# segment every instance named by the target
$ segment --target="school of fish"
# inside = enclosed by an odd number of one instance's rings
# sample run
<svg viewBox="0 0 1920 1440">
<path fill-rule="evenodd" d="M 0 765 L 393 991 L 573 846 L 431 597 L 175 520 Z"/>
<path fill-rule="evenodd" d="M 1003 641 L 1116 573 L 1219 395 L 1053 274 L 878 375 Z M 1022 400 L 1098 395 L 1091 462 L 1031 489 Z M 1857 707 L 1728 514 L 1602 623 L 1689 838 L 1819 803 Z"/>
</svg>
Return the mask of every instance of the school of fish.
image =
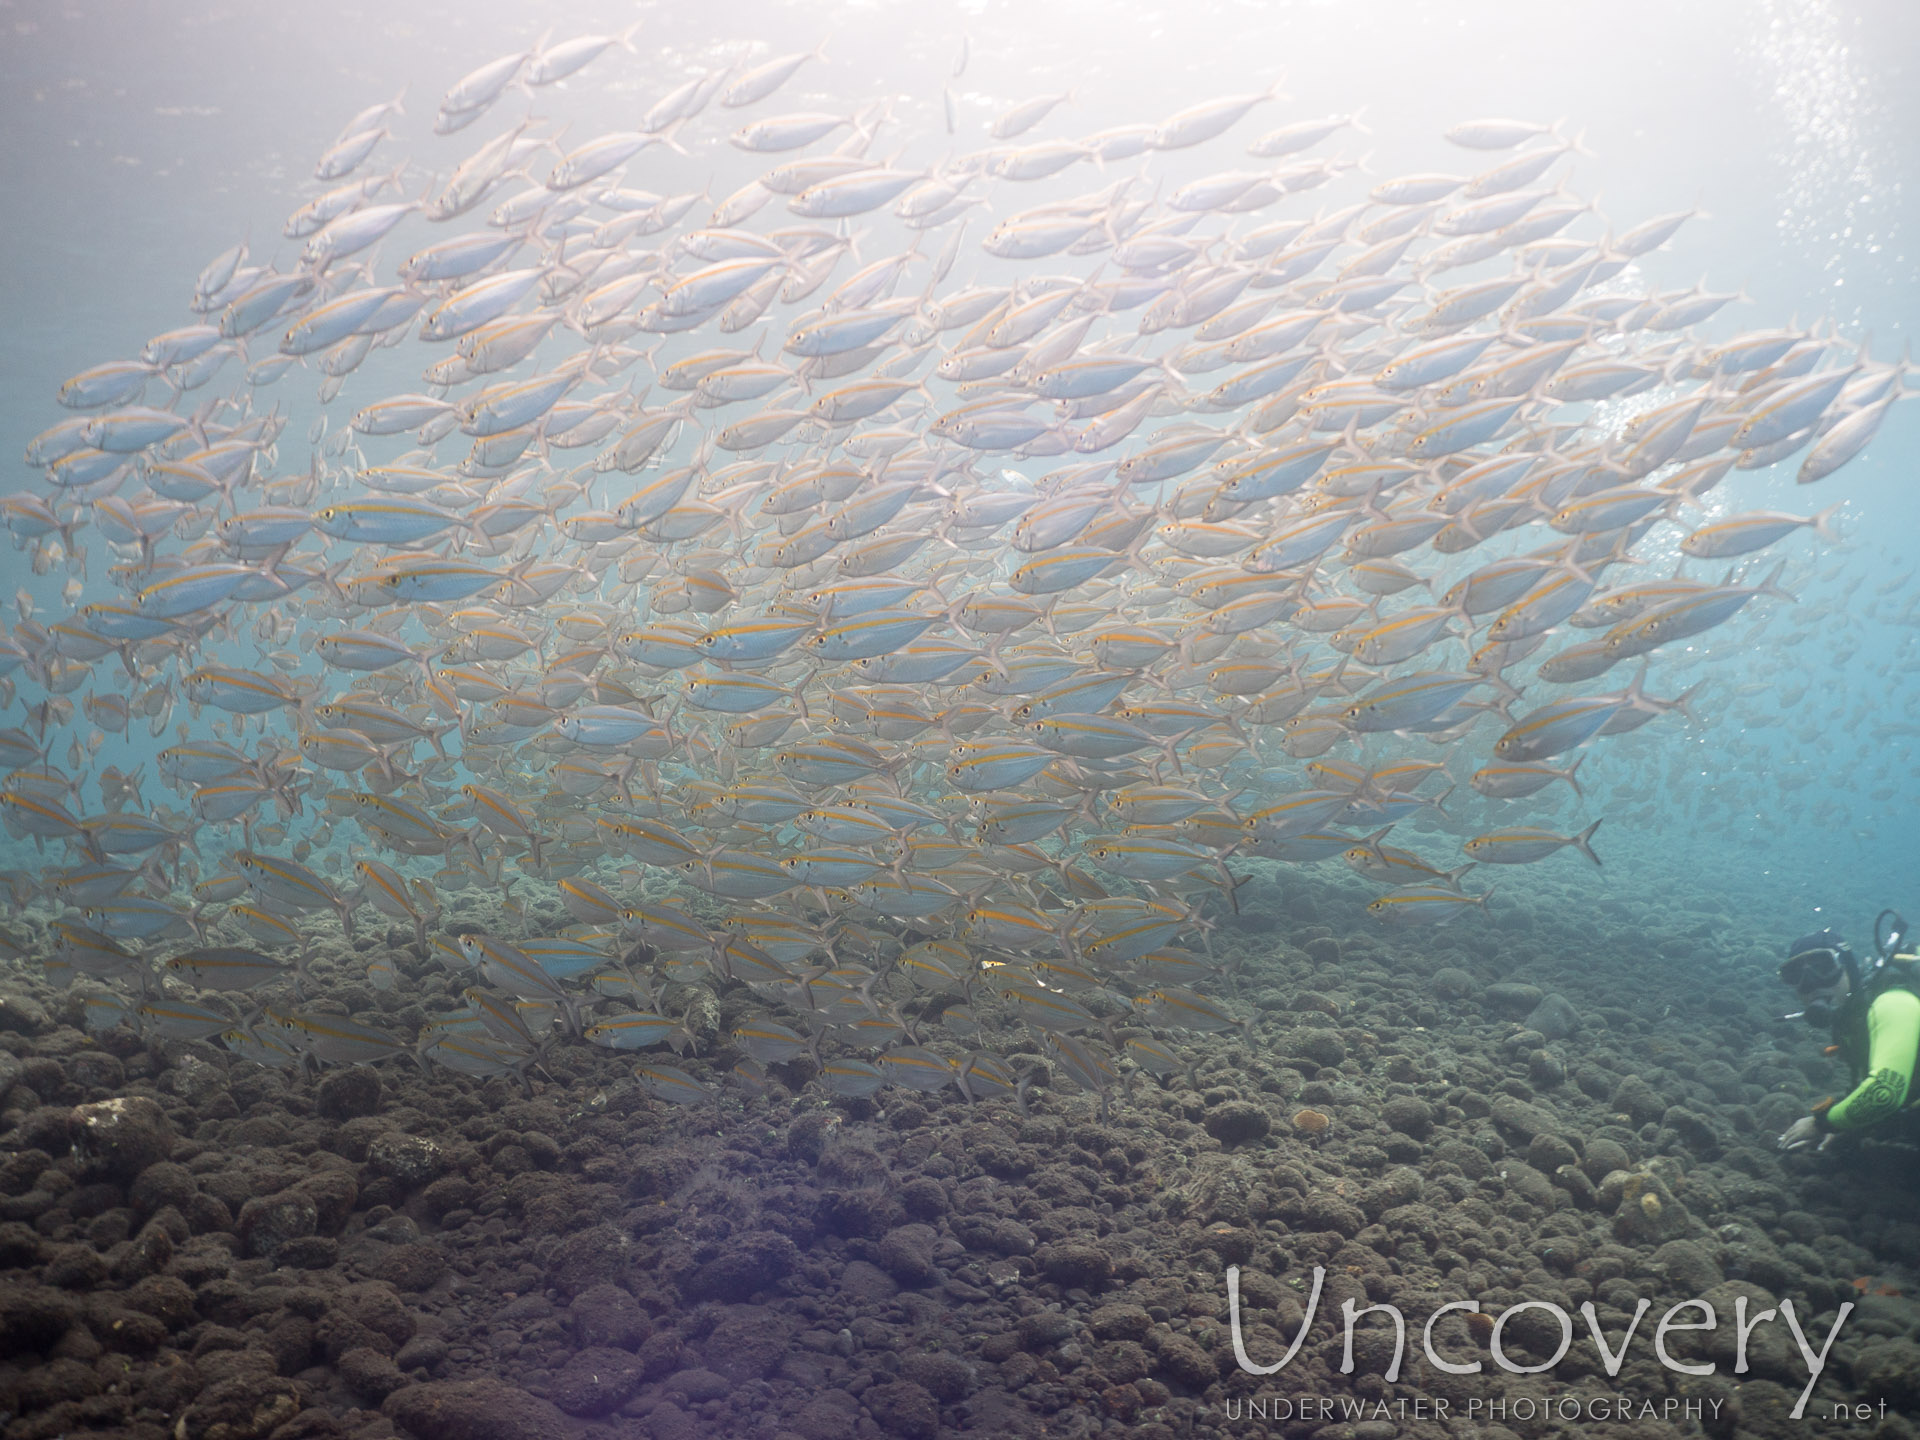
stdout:
<svg viewBox="0 0 1920 1440">
<path fill-rule="evenodd" d="M 1728 507 L 1745 473 L 1788 463 L 1813 484 L 1860 454 L 1903 391 L 1905 371 L 1813 327 L 1698 338 L 1734 294 L 1649 289 L 1637 265 L 1690 219 L 1673 213 L 1616 231 L 1564 182 L 1577 145 L 1546 125 L 1486 118 L 1447 131 L 1465 172 L 1369 177 L 1320 149 L 1359 117 L 1280 120 L 1278 91 L 1230 95 L 1078 139 L 1033 137 L 1072 113 L 1068 95 L 1035 96 L 993 120 L 987 146 L 922 169 L 874 157 L 903 138 L 886 103 L 781 112 L 777 95 L 832 63 L 818 50 L 702 73 L 596 139 L 529 117 L 476 144 L 464 133 L 516 95 L 555 105 L 597 73 L 641 65 L 633 32 L 541 44 L 474 69 L 439 100 L 431 157 L 384 170 L 404 101 L 369 106 L 324 149 L 279 259 L 229 249 L 193 281 L 190 322 L 59 386 L 63 418 L 28 447 L 40 483 L 0 499 L 7 530 L 38 576 L 67 570 L 63 615 L 36 620 L 29 594 L 0 646 L 0 698 L 27 718 L 0 733 L 0 819 L 46 858 L 12 888 L 59 911 L 35 957 L 82 992 L 91 1022 L 220 1045 L 259 1064 L 365 1063 L 408 1054 L 467 1075 L 522 1074 L 562 1036 L 634 1053 L 692 1047 L 680 984 L 746 985 L 763 1009 L 732 1030 L 741 1087 L 804 1055 L 830 1094 L 957 1088 L 970 1099 L 1023 1095 L 1028 1075 L 998 1052 L 1021 1027 L 1105 1106 L 1130 1073 L 1179 1074 L 1181 1033 L 1250 1033 L 1207 938 L 1256 859 L 1294 865 L 1337 857 L 1377 887 L 1380 923 L 1435 926 L 1487 907 L 1481 867 L 1595 853 L 1593 832 L 1509 825 L 1428 856 L 1387 842 L 1397 821 L 1442 806 L 1455 780 L 1508 803 L 1577 781 L 1578 752 L 1686 706 L 1645 689 L 1663 650 L 1790 596 L 1770 552 L 1832 517 Z M 411 1037 L 302 1003 L 311 940 L 372 913 L 463 978 L 466 1006 Z M 724 197 L 644 189 L 661 148 L 756 174 Z M 302 462 L 281 463 L 292 372 L 317 373 L 322 407 Z M 647 1055 L 634 1074 L 659 1100 L 705 1102 L 711 1081 Z M 494 902 L 514 935 L 447 928 L 441 893 Z M 87 768 L 108 737 L 146 734 L 156 771 Z M 362 951 L 377 988 L 405 984 L 392 949 Z M 534 935 L 528 901 L 557 901 L 575 924 Z"/>
</svg>

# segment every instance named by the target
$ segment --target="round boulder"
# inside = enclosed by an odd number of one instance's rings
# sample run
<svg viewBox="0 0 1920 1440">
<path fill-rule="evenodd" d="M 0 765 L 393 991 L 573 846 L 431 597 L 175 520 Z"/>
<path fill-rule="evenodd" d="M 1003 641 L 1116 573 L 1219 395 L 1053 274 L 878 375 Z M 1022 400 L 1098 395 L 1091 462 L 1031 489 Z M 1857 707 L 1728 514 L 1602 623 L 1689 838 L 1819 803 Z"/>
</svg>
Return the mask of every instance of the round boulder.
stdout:
<svg viewBox="0 0 1920 1440">
<path fill-rule="evenodd" d="M 1271 1118 L 1263 1107 L 1244 1101 L 1231 1101 L 1212 1110 L 1205 1116 L 1204 1126 L 1208 1133 L 1227 1148 L 1265 1138 L 1271 1131 Z"/>
<path fill-rule="evenodd" d="M 174 1143 L 174 1130 L 160 1104 L 145 1096 L 129 1096 L 78 1106 L 71 1112 L 70 1127 L 73 1147 L 91 1176 L 130 1182 L 149 1166 L 168 1159 Z"/>
<path fill-rule="evenodd" d="M 875 1251 L 875 1261 L 902 1285 L 922 1286 L 938 1276 L 938 1272 L 933 1262 L 933 1250 L 940 1236 L 931 1226 L 919 1222 L 893 1228 L 879 1241 Z"/>
<path fill-rule="evenodd" d="M 380 1106 L 382 1095 L 381 1080 L 372 1069 L 362 1066 L 351 1066 L 328 1073 L 320 1080 L 315 1090 L 315 1108 L 322 1117 L 338 1121 L 375 1114 Z"/>
<path fill-rule="evenodd" d="M 611 1282 L 592 1285 L 575 1297 L 568 1311 L 576 1340 L 586 1349 L 613 1348 L 636 1350 L 652 1333 L 652 1323 L 630 1293 Z"/>
<path fill-rule="evenodd" d="M 1562 1039 L 1575 1033 L 1581 1028 L 1582 1020 L 1580 1014 L 1570 1001 L 1560 994 L 1547 994 L 1526 1017 L 1524 1023 L 1529 1030 L 1538 1032 L 1548 1040 Z"/>
<path fill-rule="evenodd" d="M 575 1354 L 554 1378 L 551 1389 L 554 1400 L 568 1414 L 584 1417 L 595 1417 L 608 1414 L 626 1402 L 643 1383 L 644 1371 L 638 1358 L 627 1351 L 606 1347 L 590 1347 Z"/>
<path fill-rule="evenodd" d="M 192 1173 L 184 1166 L 167 1161 L 149 1165 L 131 1185 L 130 1199 L 135 1209 L 148 1216 L 170 1205 L 184 1212 L 198 1192 L 198 1185 Z"/>
<path fill-rule="evenodd" d="M 861 1398 L 876 1422 L 889 1434 L 905 1440 L 933 1440 L 939 1429 L 939 1406 L 933 1395 L 921 1384 L 903 1380 L 876 1385 L 866 1390 Z"/>
<path fill-rule="evenodd" d="M 1330 1029 L 1311 1028 L 1300 1031 L 1286 1038 L 1290 1055 L 1308 1060 L 1323 1068 L 1337 1067 L 1346 1059 L 1346 1050 L 1339 1036 Z"/>
<path fill-rule="evenodd" d="M 548 1440 L 568 1433 L 570 1428 L 560 1409 L 522 1389 L 491 1378 L 436 1382 L 406 1386 L 390 1395 L 381 1408 L 385 1416 L 421 1440 Z"/>
<path fill-rule="evenodd" d="M 790 1273 L 798 1262 L 798 1250 L 790 1238 L 777 1232 L 752 1232 L 730 1241 L 724 1253 L 698 1267 L 682 1284 L 682 1289 L 689 1300 L 743 1301 L 773 1285 Z"/>
<path fill-rule="evenodd" d="M 444 1150 L 432 1140 L 399 1132 L 387 1132 L 374 1139 L 368 1149 L 368 1162 L 376 1172 L 390 1178 L 403 1188 L 410 1190 L 435 1179 L 445 1166 Z"/>
<path fill-rule="evenodd" d="M 292 1241 L 315 1235 L 318 1224 L 318 1207 L 311 1197 L 291 1189 L 270 1197 L 255 1197 L 245 1202 L 237 1221 L 237 1228 L 250 1256 L 272 1260 Z"/>
<path fill-rule="evenodd" d="M 1381 1119 L 1393 1130 L 1417 1141 L 1424 1141 L 1433 1131 L 1433 1117 L 1431 1107 L 1417 1096 L 1404 1095 L 1391 1098 L 1382 1106 Z"/>
<path fill-rule="evenodd" d="M 973 1390 L 974 1378 L 972 1367 L 959 1356 L 945 1351 L 935 1351 L 908 1355 L 902 1358 L 899 1374 L 901 1379 L 921 1386 L 942 1403 L 955 1403 L 965 1398 Z"/>
<path fill-rule="evenodd" d="M 1041 1247 L 1035 1254 L 1035 1259 L 1046 1278 L 1069 1289 L 1096 1290 L 1104 1286 L 1112 1276 L 1112 1261 L 1106 1252 L 1091 1244 L 1061 1243 Z"/>
</svg>

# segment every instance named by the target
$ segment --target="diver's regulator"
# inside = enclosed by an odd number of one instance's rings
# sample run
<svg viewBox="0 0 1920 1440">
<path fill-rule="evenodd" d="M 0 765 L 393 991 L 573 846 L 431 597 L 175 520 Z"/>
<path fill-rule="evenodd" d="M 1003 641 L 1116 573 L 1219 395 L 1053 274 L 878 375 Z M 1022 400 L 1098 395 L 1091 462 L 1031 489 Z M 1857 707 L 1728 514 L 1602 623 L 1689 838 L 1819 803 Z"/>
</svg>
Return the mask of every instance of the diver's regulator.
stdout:
<svg viewBox="0 0 1920 1440">
<path fill-rule="evenodd" d="M 1850 994 L 1859 993 L 1863 980 L 1860 963 L 1849 946 L 1835 930 L 1828 929 L 1802 938 L 1789 947 L 1789 956 L 1779 969 L 1780 979 L 1805 997 L 1831 991 L 1844 977 Z M 1906 949 L 1910 933 L 1908 922 L 1896 911 L 1886 908 L 1875 919 L 1873 929 L 1875 955 L 1865 978 L 1897 967 L 1901 980 L 1920 983 L 1920 955 Z M 1781 1017 L 1786 1020 L 1803 1019 L 1815 1025 L 1831 1023 L 1834 1007 L 1825 999 L 1812 1000 L 1801 1010 Z"/>
</svg>

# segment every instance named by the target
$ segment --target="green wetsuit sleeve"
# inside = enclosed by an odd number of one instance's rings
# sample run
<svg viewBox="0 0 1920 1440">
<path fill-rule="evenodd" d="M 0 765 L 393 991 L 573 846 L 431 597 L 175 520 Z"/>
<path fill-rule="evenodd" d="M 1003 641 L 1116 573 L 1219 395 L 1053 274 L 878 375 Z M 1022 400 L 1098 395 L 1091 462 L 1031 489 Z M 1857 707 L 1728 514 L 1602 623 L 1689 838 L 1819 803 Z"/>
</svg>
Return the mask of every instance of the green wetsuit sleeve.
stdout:
<svg viewBox="0 0 1920 1440">
<path fill-rule="evenodd" d="M 1876 999 L 1868 1012 L 1869 1056 L 1867 1077 L 1846 1097 L 1830 1109 L 1826 1117 L 1833 1130 L 1857 1130 L 1880 1123 L 1900 1111 L 1907 1103 L 1909 1086 L 1920 1049 L 1920 997 L 1905 989 L 1894 989 Z"/>
</svg>

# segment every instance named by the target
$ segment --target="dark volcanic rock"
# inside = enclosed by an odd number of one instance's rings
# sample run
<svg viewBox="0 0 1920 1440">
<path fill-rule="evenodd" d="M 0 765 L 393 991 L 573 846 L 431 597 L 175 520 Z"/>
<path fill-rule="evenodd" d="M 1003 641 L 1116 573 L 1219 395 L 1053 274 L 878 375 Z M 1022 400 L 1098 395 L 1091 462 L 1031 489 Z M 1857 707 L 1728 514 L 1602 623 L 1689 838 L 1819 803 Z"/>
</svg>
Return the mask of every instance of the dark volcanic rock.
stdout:
<svg viewBox="0 0 1920 1440">
<path fill-rule="evenodd" d="M 1424 1140 L 1431 1134 L 1433 1127 L 1432 1111 L 1426 1102 L 1417 1097 L 1404 1095 L 1392 1098 L 1382 1107 L 1381 1118 L 1393 1130 L 1417 1140 Z"/>
<path fill-rule="evenodd" d="M 867 1146 L 854 1144 L 841 1144 L 826 1151 L 817 1162 L 817 1172 L 822 1183 L 839 1188 L 862 1188 L 882 1186 L 887 1179 L 887 1164 L 883 1157 Z"/>
<path fill-rule="evenodd" d="M 963 1399 L 972 1391 L 975 1381 L 972 1367 L 957 1355 L 943 1351 L 907 1355 L 902 1360 L 899 1373 L 901 1379 L 921 1386 L 942 1403 L 954 1403 Z"/>
<path fill-rule="evenodd" d="M 176 1276 L 166 1275 L 145 1278 L 118 1297 L 129 1309 L 154 1317 L 169 1329 L 180 1329 L 192 1323 L 196 1316 L 197 1305 L 195 1292 Z"/>
<path fill-rule="evenodd" d="M 569 1236 L 559 1245 L 548 1267 L 550 1282 L 566 1296 L 576 1295 L 603 1284 L 617 1284 L 626 1274 L 632 1259 L 632 1242 L 624 1232 L 611 1224 L 599 1224 Z"/>
<path fill-rule="evenodd" d="M 16 1222 L 0 1223 L 0 1268 L 9 1269 L 25 1268 L 36 1263 L 41 1253 L 41 1238 L 31 1226 Z"/>
<path fill-rule="evenodd" d="M 1544 997 L 1542 991 L 1537 987 L 1526 983 L 1504 982 L 1488 986 L 1483 996 L 1490 1007 L 1516 1014 L 1529 1014 L 1538 1006 Z"/>
<path fill-rule="evenodd" d="M 1558 1121 L 1552 1113 L 1544 1108 L 1503 1094 L 1495 1098 L 1491 1106 L 1491 1118 L 1499 1130 L 1528 1142 L 1539 1135 L 1554 1132 L 1558 1127 Z"/>
<path fill-rule="evenodd" d="M 1636 1125 L 1644 1125 L 1658 1119 L 1667 1108 L 1667 1102 L 1643 1079 L 1636 1075 L 1628 1075 L 1616 1086 L 1608 1102 L 1612 1109 L 1629 1115 Z"/>
<path fill-rule="evenodd" d="M 382 1414 L 423 1440 L 553 1440 L 570 1432 L 564 1415 L 556 1406 L 519 1388 L 492 1378 L 411 1385 L 392 1393 L 382 1406 Z"/>
<path fill-rule="evenodd" d="M 62 1336 L 78 1315 L 78 1303 L 59 1291 L 32 1285 L 10 1283 L 0 1287 L 0 1358 L 46 1349 Z"/>
<path fill-rule="evenodd" d="M 1528 1014 L 1524 1022 L 1529 1030 L 1537 1031 L 1548 1040 L 1562 1039 L 1577 1032 L 1582 1026 L 1581 1016 L 1571 1002 L 1559 994 L 1549 994 Z"/>
<path fill-rule="evenodd" d="M 665 1389 L 677 1391 L 696 1403 L 719 1399 L 729 1393 L 732 1387 L 725 1376 L 702 1366 L 677 1372 L 667 1379 Z"/>
<path fill-rule="evenodd" d="M 321 1270 L 332 1268 L 338 1258 L 339 1243 L 330 1237 L 315 1235 L 291 1239 L 279 1249 L 275 1258 L 279 1265 L 296 1269 Z M 378 1278 L 391 1279 L 384 1271 Z"/>
<path fill-rule="evenodd" d="M 451 1211 L 470 1208 L 479 1197 L 479 1190 L 474 1184 L 461 1176 L 451 1175 L 433 1181 L 420 1193 L 419 1202 L 429 1217 L 437 1222 Z"/>
<path fill-rule="evenodd" d="M 554 1402 L 569 1414 L 586 1417 L 605 1415 L 623 1405 L 643 1383 L 644 1373 L 641 1362 L 628 1351 L 604 1347 L 593 1347 L 578 1352 L 554 1378 L 551 1388 Z"/>
<path fill-rule="evenodd" d="M 0 995 L 0 1031 L 8 1031 L 26 1035 L 39 1035 L 53 1028 L 54 1022 L 42 1005 L 31 997 L 23 994 Z"/>
<path fill-rule="evenodd" d="M 35 1367 L 21 1377 L 11 1398 L 21 1411 L 40 1410 L 66 1402 L 83 1399 L 99 1392 L 101 1383 L 93 1368 L 74 1359 L 62 1357 Z"/>
<path fill-rule="evenodd" d="M 1183 1335 L 1174 1335 L 1162 1341 L 1159 1346 L 1157 1371 L 1191 1391 L 1202 1392 L 1220 1377 L 1214 1359 L 1192 1339 Z"/>
<path fill-rule="evenodd" d="M 1113 1340 L 1139 1340 L 1145 1337 L 1151 1329 L 1152 1321 L 1147 1311 L 1137 1304 L 1115 1303 L 1101 1306 L 1092 1313 L 1089 1326 L 1098 1338 Z"/>
<path fill-rule="evenodd" d="M 805 1402 L 793 1418 L 793 1431 L 804 1440 L 853 1440 L 862 1420 L 859 1402 L 844 1391 L 828 1391 Z"/>
<path fill-rule="evenodd" d="M 916 1219 L 931 1221 L 944 1216 L 950 1207 L 946 1191 L 939 1181 L 929 1176 L 918 1176 L 901 1187 L 899 1197 L 905 1210 Z"/>
<path fill-rule="evenodd" d="M 742 1301 L 773 1285 L 790 1273 L 798 1262 L 798 1251 L 791 1239 L 776 1232 L 764 1231 L 745 1234 L 729 1241 L 723 1254 L 699 1266 L 681 1286 L 690 1300 Z"/>
<path fill-rule="evenodd" d="M 429 1241 L 417 1241 L 396 1246 L 380 1259 L 373 1268 L 374 1278 L 387 1281 L 403 1292 L 420 1292 L 432 1288 L 451 1269 L 449 1259 L 440 1246 Z"/>
<path fill-rule="evenodd" d="M 732 1308 L 715 1326 L 703 1345 L 706 1368 L 737 1384 L 770 1376 L 777 1371 L 791 1348 L 792 1332 L 787 1320 L 763 1307 L 742 1305 Z"/>
<path fill-rule="evenodd" d="M 1850 1367 L 1854 1382 L 1864 1393 L 1885 1398 L 1900 1412 L 1910 1414 L 1920 1405 L 1920 1346 L 1907 1339 L 1893 1338 L 1875 1338 L 1861 1345 Z"/>
<path fill-rule="evenodd" d="M 293 1419 L 303 1409 L 301 1389 L 292 1381 L 270 1372 L 265 1374 L 245 1374 L 217 1382 L 200 1392 L 187 1414 L 186 1434 L 192 1440 L 262 1440 Z"/>
<path fill-rule="evenodd" d="M 393 1359 L 371 1347 L 360 1347 L 343 1352 L 336 1364 L 341 1379 L 355 1395 L 377 1405 L 394 1392 L 412 1383 L 401 1371 Z"/>
<path fill-rule="evenodd" d="M 174 1144 L 173 1127 L 158 1103 L 147 1096 L 128 1096 L 75 1107 L 69 1122 L 73 1145 L 88 1174 L 130 1182 L 149 1166 L 167 1159 Z"/>
<path fill-rule="evenodd" d="M 52 1157 L 46 1150 L 23 1148 L 0 1160 L 0 1196 L 18 1196 L 26 1193 L 34 1187 L 34 1183 L 52 1162 Z"/>
<path fill-rule="evenodd" d="M 131 1185 L 129 1197 L 134 1207 L 143 1214 L 151 1214 L 167 1206 L 172 1206 L 184 1212 L 199 1190 L 191 1172 L 185 1166 L 163 1161 L 148 1166 Z"/>
<path fill-rule="evenodd" d="M 792 1157 L 816 1164 L 820 1160 L 840 1123 L 839 1116 L 817 1111 L 804 1114 L 793 1122 L 787 1133 L 787 1151 Z"/>
<path fill-rule="evenodd" d="M 43 1276 L 46 1283 L 68 1290 L 91 1290 L 105 1283 L 109 1272 L 105 1259 L 89 1245 L 74 1244 L 55 1247 L 48 1259 Z"/>
<path fill-rule="evenodd" d="M 1337 1034 L 1328 1029 L 1304 1029 L 1285 1037 L 1289 1055 L 1306 1059 L 1323 1068 L 1337 1067 L 1346 1059 L 1345 1046 Z"/>
<path fill-rule="evenodd" d="M 273 1196 L 250 1199 L 243 1206 L 237 1221 L 238 1231 L 249 1255 L 274 1260 L 292 1240 L 315 1235 L 318 1225 L 318 1207 L 313 1199 L 296 1191 L 289 1190 Z"/>
<path fill-rule="evenodd" d="M 898 1282 L 877 1266 L 863 1260 L 855 1260 L 848 1263 L 842 1271 L 839 1284 L 840 1293 L 856 1304 L 877 1305 L 891 1299 L 899 1290 Z"/>
<path fill-rule="evenodd" d="M 1232 1101 L 1209 1112 L 1204 1119 L 1205 1130 L 1224 1146 L 1231 1147 L 1267 1137 L 1271 1129 L 1271 1119 L 1263 1107 L 1244 1101 Z"/>
<path fill-rule="evenodd" d="M 939 1404 L 924 1386 L 910 1381 L 896 1381 L 870 1387 L 861 1398 L 883 1430 L 904 1440 L 933 1440 L 939 1429 Z"/>
<path fill-rule="evenodd" d="M 584 1348 L 610 1347 L 628 1350 L 637 1349 L 652 1332 L 651 1322 L 630 1293 L 613 1284 L 598 1284 L 584 1291 L 573 1300 L 569 1312 L 576 1341 Z"/>
<path fill-rule="evenodd" d="M 1043 1246 L 1036 1252 L 1035 1259 L 1043 1274 L 1049 1279 L 1065 1287 L 1092 1290 L 1103 1287 L 1112 1276 L 1112 1260 L 1105 1251 L 1094 1245 L 1064 1243 Z"/>
<path fill-rule="evenodd" d="M 350 1285 L 336 1297 L 331 1308 L 320 1319 L 318 1334 L 321 1344 L 335 1356 L 363 1344 L 390 1355 L 411 1339 L 417 1327 L 415 1318 L 391 1287 L 380 1283 Z"/>
<path fill-rule="evenodd" d="M 1074 1323 L 1067 1315 L 1057 1310 L 1048 1310 L 1024 1317 L 1015 1330 L 1019 1348 L 1034 1352 L 1042 1352 L 1066 1341 L 1074 1334 Z"/>
<path fill-rule="evenodd" d="M 939 1233 L 927 1224 L 910 1224 L 897 1227 L 886 1234 L 875 1248 L 875 1258 L 881 1267 L 902 1284 L 913 1286 L 924 1285 L 939 1274 L 933 1263 L 933 1252 Z"/>
<path fill-rule="evenodd" d="M 390 1178 L 405 1189 L 411 1189 L 435 1179 L 444 1167 L 445 1155 L 442 1147 L 427 1138 L 389 1131 L 373 1140 L 368 1149 L 367 1161 L 375 1171 Z"/>
<path fill-rule="evenodd" d="M 329 1072 L 319 1082 L 315 1089 L 315 1107 L 320 1116 L 337 1121 L 376 1114 L 381 1104 L 382 1088 L 378 1073 L 365 1066 L 350 1066 Z"/>
<path fill-rule="evenodd" d="M 393 1358 L 397 1368 L 409 1373 L 419 1369 L 424 1369 L 436 1374 L 447 1362 L 451 1348 L 446 1341 L 436 1336 L 416 1336 L 403 1345 Z"/>
</svg>

